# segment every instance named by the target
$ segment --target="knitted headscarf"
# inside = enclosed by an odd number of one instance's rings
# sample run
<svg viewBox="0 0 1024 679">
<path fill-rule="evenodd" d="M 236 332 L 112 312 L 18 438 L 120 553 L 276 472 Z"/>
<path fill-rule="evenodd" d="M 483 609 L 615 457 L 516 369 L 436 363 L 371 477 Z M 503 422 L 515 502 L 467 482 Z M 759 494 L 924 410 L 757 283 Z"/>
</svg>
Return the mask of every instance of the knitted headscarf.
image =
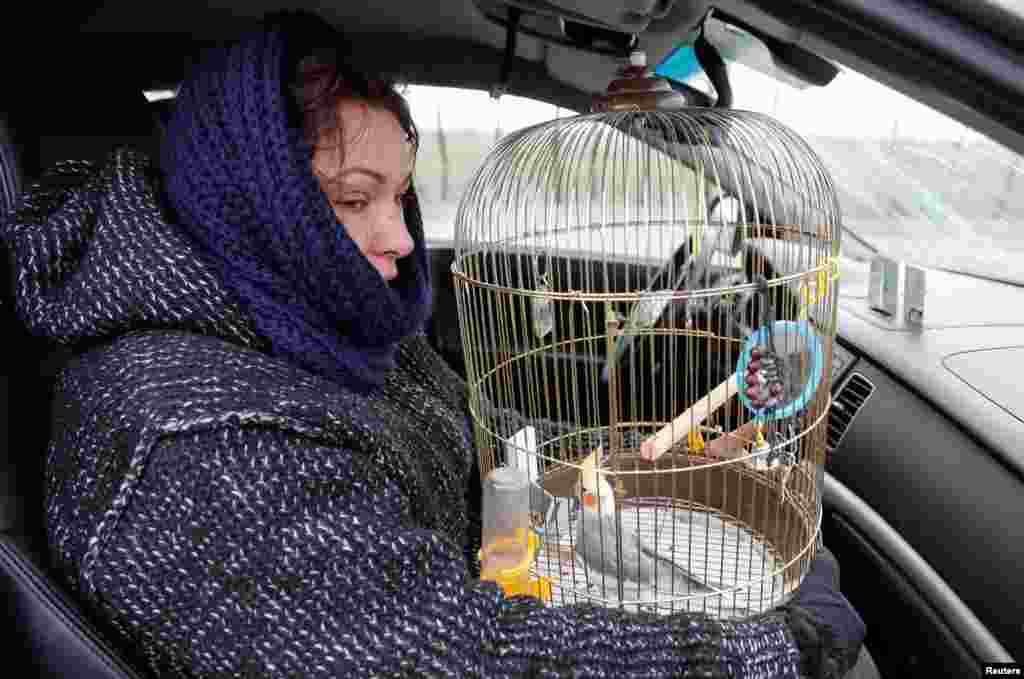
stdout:
<svg viewBox="0 0 1024 679">
<path fill-rule="evenodd" d="M 429 312 L 430 287 L 421 216 L 415 197 L 405 203 L 406 224 L 416 246 L 413 254 L 399 261 L 397 278 L 387 283 L 359 250 L 337 218 L 312 169 L 313 146 L 304 139 L 300 110 L 289 91 L 300 59 L 316 49 L 337 45 L 308 44 L 339 37 L 315 17 L 286 15 L 267 22 L 266 27 L 230 47 L 212 51 L 179 90 L 162 153 L 167 196 L 186 232 L 218 269 L 269 344 L 271 353 L 363 393 L 380 384 L 391 366 L 398 341 L 421 328 Z"/>
</svg>

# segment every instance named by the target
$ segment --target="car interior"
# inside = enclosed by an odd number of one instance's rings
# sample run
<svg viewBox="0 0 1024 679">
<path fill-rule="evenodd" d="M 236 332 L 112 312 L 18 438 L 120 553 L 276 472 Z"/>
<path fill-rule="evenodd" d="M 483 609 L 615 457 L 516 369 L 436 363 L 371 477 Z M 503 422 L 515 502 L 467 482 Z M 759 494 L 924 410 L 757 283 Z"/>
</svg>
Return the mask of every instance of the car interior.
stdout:
<svg viewBox="0 0 1024 679">
<path fill-rule="evenodd" d="M 1024 9 L 1004 1 L 906 0 L 425 0 L 421 2 L 293 1 L 140 3 L 115 0 L 26 8 L 7 22 L 8 35 L 33 36 L 26 42 L 4 41 L 0 101 L 0 216 L 8 211 L 46 168 L 61 160 L 101 160 L 115 145 L 133 145 L 157 157 L 164 119 L 173 104 L 173 90 L 206 49 L 241 36 L 271 10 L 311 9 L 344 31 L 366 63 L 415 87 L 474 89 L 500 109 L 518 97 L 543 103 L 567 115 L 587 112 L 632 50 L 643 49 L 649 64 L 669 67 L 682 50 L 733 31 L 755 39 L 775 71 L 804 89 L 828 91 L 841 69 L 850 69 L 954 121 L 972 138 L 1000 147 L 1017 160 L 1005 177 L 1008 203 L 996 210 L 1007 241 L 1020 232 L 1013 177 L 1024 172 L 1024 81 Z M 883 676 L 983 677 L 983 663 L 1019 663 L 1024 656 L 1024 382 L 1016 374 L 1024 356 L 1024 280 L 999 271 L 928 266 L 919 301 L 912 301 L 911 267 L 870 244 L 843 274 L 832 367 L 822 539 L 840 562 L 842 590 L 868 625 L 866 644 Z M 3 379 L 5 445 L 0 460 L 0 588 L 6 603 L 5 648 L 25 676 L 95 678 L 147 677 L 134 649 L 118 646 L 51 570 L 47 558 L 42 494 L 53 385 L 71 352 L 27 333 L 18 319 L 7 252 L 1 317 L 8 348 Z M 428 241 L 435 297 L 427 337 L 456 372 L 466 375 L 452 267 L 456 254 L 452 211 L 440 212 L 448 222 Z M 699 75 L 670 80 L 693 106 L 728 107 L 745 95 L 742 81 L 717 60 L 698 53 Z M 872 283 L 890 265 L 906 282 L 901 295 L 887 299 Z M 742 243 L 743 263 L 761 258 L 770 271 L 785 269 L 764 246 Z M 545 357 L 551 370 L 580 375 L 573 363 L 590 359 L 570 353 Z M 561 265 L 582 279 L 593 262 L 567 252 Z M 1024 272 L 1024 249 L 1006 255 L 1006 270 Z M 625 262 L 611 273 L 623 288 L 637 274 Z M 852 230 L 843 233 L 843 248 L 874 239 Z M 883 104 L 864 99 L 856 104 L 884 118 Z M 864 149 L 853 148 L 828 160 L 853 158 Z M 663 260 L 690 255 L 683 244 Z M 857 215 L 852 193 L 843 213 Z M 829 169 L 845 178 L 842 161 Z M 986 189 L 964 185 L 961 195 Z"/>
</svg>

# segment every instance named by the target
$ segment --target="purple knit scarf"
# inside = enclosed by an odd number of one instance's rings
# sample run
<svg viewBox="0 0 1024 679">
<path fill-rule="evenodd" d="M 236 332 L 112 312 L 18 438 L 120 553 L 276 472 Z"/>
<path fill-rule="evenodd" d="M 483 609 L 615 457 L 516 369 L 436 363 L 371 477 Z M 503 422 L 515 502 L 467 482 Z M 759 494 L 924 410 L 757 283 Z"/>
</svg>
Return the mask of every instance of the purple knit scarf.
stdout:
<svg viewBox="0 0 1024 679">
<path fill-rule="evenodd" d="M 429 312 L 430 284 L 420 211 L 414 198 L 406 204 L 406 222 L 415 243 L 415 252 L 398 263 L 399 276 L 389 285 L 363 255 L 337 219 L 311 168 L 312 147 L 304 141 L 299 117 L 290 100 L 287 85 L 294 50 L 279 29 L 269 28 L 246 38 L 233 47 L 213 51 L 180 89 L 162 153 L 167 195 L 183 227 L 204 254 L 219 268 L 225 284 L 237 295 L 275 355 L 364 393 L 382 382 L 400 340 L 421 328 Z"/>
</svg>

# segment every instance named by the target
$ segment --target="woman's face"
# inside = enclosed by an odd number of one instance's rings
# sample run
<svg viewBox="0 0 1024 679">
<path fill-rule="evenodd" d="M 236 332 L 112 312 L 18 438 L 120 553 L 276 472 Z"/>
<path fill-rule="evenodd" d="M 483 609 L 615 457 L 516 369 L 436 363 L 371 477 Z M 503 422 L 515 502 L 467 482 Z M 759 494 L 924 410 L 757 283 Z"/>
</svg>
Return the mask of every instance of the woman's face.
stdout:
<svg viewBox="0 0 1024 679">
<path fill-rule="evenodd" d="M 410 189 L 414 159 L 414 150 L 394 114 L 357 100 L 344 100 L 338 107 L 344 139 L 340 145 L 331 139 L 321 139 L 313 156 L 313 169 L 340 222 L 345 226 L 349 236 L 387 282 L 398 276 L 397 261 L 413 252 L 414 243 L 405 225 L 403 205 L 406 194 Z M 343 151 L 344 164 L 338 169 L 339 154 Z"/>
</svg>

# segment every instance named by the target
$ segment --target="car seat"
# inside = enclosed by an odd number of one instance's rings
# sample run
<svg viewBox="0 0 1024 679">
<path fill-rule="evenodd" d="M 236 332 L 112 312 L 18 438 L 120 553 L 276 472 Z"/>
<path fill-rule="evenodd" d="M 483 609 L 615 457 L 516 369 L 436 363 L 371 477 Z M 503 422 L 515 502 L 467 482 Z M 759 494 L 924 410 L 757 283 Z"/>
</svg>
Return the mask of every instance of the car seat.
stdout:
<svg viewBox="0 0 1024 679">
<path fill-rule="evenodd" d="M 147 676 L 141 663 L 100 628 L 52 572 L 47 552 L 43 511 L 43 466 L 51 429 L 50 413 L 53 388 L 59 372 L 71 355 L 68 349 L 30 335 L 17 317 L 14 306 L 10 256 L 5 247 L 0 263 L 3 269 L 0 316 L 6 347 L 0 392 L 6 405 L 2 422 L 5 444 L 0 455 L 0 594 L 5 600 L 7 613 L 2 627 L 6 662 L 22 676 L 61 677 L 80 679 L 140 679 Z M 0 110 L 0 222 L 16 204 L 19 192 L 29 187 L 42 169 L 61 159 L 99 160 L 121 142 L 155 150 L 155 112 L 140 92 L 92 85 L 75 107 L 76 93 L 61 87 L 60 99 L 30 96 L 18 98 L 34 108 Z M 45 129 L 57 120 L 60 129 Z"/>
</svg>

